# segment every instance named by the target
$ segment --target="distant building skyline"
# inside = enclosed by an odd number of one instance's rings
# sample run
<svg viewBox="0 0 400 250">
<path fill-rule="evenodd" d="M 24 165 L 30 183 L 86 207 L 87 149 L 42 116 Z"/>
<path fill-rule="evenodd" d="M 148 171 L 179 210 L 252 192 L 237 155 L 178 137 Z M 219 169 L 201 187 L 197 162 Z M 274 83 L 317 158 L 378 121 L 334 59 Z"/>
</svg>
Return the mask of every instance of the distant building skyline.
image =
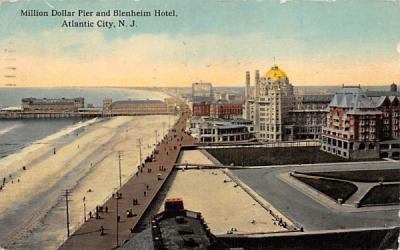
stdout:
<svg viewBox="0 0 400 250">
<path fill-rule="evenodd" d="M 400 5 L 395 1 L 372 0 L 368 1 L 346 0 L 328 1 L 305 1 L 301 0 L 285 1 L 276 0 L 244 1 L 204 1 L 154 0 L 142 1 L 120 0 L 109 2 L 60 1 L 56 0 L 38 1 L 0 1 L 0 65 L 0 87 L 10 83 L 20 86 L 188 86 L 193 82 L 204 80 L 216 86 L 243 86 L 242 72 L 257 68 L 265 72 L 275 60 L 285 72 L 289 72 L 293 85 L 340 85 L 344 84 L 387 85 L 400 80 Z M 76 11 L 80 10 L 95 11 L 119 10 L 124 11 L 154 11 L 155 9 L 174 10 L 177 16 L 161 18 L 152 16 L 122 18 L 136 21 L 137 28 L 61 28 L 62 20 L 95 21 L 100 20 L 117 22 L 120 17 L 47 17 L 21 16 L 21 10 L 51 11 L 56 10 Z"/>
</svg>

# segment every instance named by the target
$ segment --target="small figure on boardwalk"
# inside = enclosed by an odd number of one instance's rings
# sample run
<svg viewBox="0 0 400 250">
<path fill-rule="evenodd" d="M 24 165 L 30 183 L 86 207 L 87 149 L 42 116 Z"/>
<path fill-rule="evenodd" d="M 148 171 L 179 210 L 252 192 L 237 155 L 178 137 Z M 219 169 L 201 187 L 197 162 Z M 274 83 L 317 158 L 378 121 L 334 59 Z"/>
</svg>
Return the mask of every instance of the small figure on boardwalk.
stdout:
<svg viewBox="0 0 400 250">
<path fill-rule="evenodd" d="M 104 234 L 104 228 L 102 225 L 100 228 L 100 235 L 103 236 Z"/>
<path fill-rule="evenodd" d="M 108 213 L 108 206 L 105 207 L 105 212 Z"/>
<path fill-rule="evenodd" d="M 128 209 L 127 212 L 127 218 L 135 217 L 134 216 L 132 209 Z"/>
<path fill-rule="evenodd" d="M 147 192 L 145 190 L 144 192 L 144 196 L 146 197 L 147 196 Z"/>
</svg>

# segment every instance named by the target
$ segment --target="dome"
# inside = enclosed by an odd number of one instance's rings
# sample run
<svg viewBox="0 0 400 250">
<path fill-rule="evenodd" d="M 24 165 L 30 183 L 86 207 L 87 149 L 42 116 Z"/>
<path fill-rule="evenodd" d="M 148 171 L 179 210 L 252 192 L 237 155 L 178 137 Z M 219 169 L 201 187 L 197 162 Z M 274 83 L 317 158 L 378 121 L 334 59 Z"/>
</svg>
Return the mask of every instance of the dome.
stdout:
<svg viewBox="0 0 400 250">
<path fill-rule="evenodd" d="M 273 66 L 265 75 L 266 78 L 271 80 L 273 81 L 282 80 L 286 80 L 287 78 L 287 77 L 286 73 L 282 70 L 277 67 L 279 66 Z"/>
</svg>

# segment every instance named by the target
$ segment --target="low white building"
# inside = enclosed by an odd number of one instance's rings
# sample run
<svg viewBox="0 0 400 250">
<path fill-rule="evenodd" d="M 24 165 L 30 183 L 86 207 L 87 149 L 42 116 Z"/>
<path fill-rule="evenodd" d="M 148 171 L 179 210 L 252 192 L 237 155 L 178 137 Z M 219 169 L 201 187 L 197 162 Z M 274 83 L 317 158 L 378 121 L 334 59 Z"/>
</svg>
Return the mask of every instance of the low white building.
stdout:
<svg viewBox="0 0 400 250">
<path fill-rule="evenodd" d="M 249 142 L 255 140 L 254 133 L 254 127 L 251 121 L 243 119 L 223 120 L 224 119 L 207 118 L 194 116 L 191 120 L 189 130 L 196 139 L 198 143 L 203 143 L 207 144 L 212 143 L 228 143 Z"/>
</svg>

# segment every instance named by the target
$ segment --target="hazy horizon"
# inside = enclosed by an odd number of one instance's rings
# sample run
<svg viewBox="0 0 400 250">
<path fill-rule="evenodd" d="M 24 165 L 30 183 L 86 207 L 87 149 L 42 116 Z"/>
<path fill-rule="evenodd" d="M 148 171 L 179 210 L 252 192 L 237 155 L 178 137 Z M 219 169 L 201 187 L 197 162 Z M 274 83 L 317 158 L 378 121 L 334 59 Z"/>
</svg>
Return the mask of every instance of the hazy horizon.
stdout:
<svg viewBox="0 0 400 250">
<path fill-rule="evenodd" d="M 45 1 L 13 0 L 1 0 L 0 5 L 0 20 L 3 24 L 0 28 L 0 62 L 4 65 L 0 69 L 0 85 L 15 84 L 22 87 L 87 86 L 104 86 L 115 85 L 123 87 L 156 86 L 187 86 L 196 81 L 212 82 L 214 86 L 242 86 L 245 81 L 245 71 L 249 70 L 254 85 L 254 70 L 259 69 L 263 76 L 275 63 L 284 70 L 294 85 L 315 86 L 335 86 L 360 84 L 364 86 L 389 84 L 400 80 L 400 6 L 397 1 L 374 0 L 370 1 L 342 0 L 329 1 L 323 0 L 293 0 L 207 1 L 157 0 L 142 1 L 118 0 L 110 2 L 100 0 L 95 2 L 49 0 Z M 128 21 L 134 19 L 138 26 L 134 28 L 70 28 L 61 27 L 63 20 L 92 21 L 103 20 L 117 22 L 120 17 L 53 17 L 21 16 L 21 10 L 31 10 L 46 11 L 59 10 L 76 11 L 80 9 L 94 11 L 119 10 L 152 11 L 156 9 L 176 11 L 177 17 L 127 17 Z"/>
</svg>

